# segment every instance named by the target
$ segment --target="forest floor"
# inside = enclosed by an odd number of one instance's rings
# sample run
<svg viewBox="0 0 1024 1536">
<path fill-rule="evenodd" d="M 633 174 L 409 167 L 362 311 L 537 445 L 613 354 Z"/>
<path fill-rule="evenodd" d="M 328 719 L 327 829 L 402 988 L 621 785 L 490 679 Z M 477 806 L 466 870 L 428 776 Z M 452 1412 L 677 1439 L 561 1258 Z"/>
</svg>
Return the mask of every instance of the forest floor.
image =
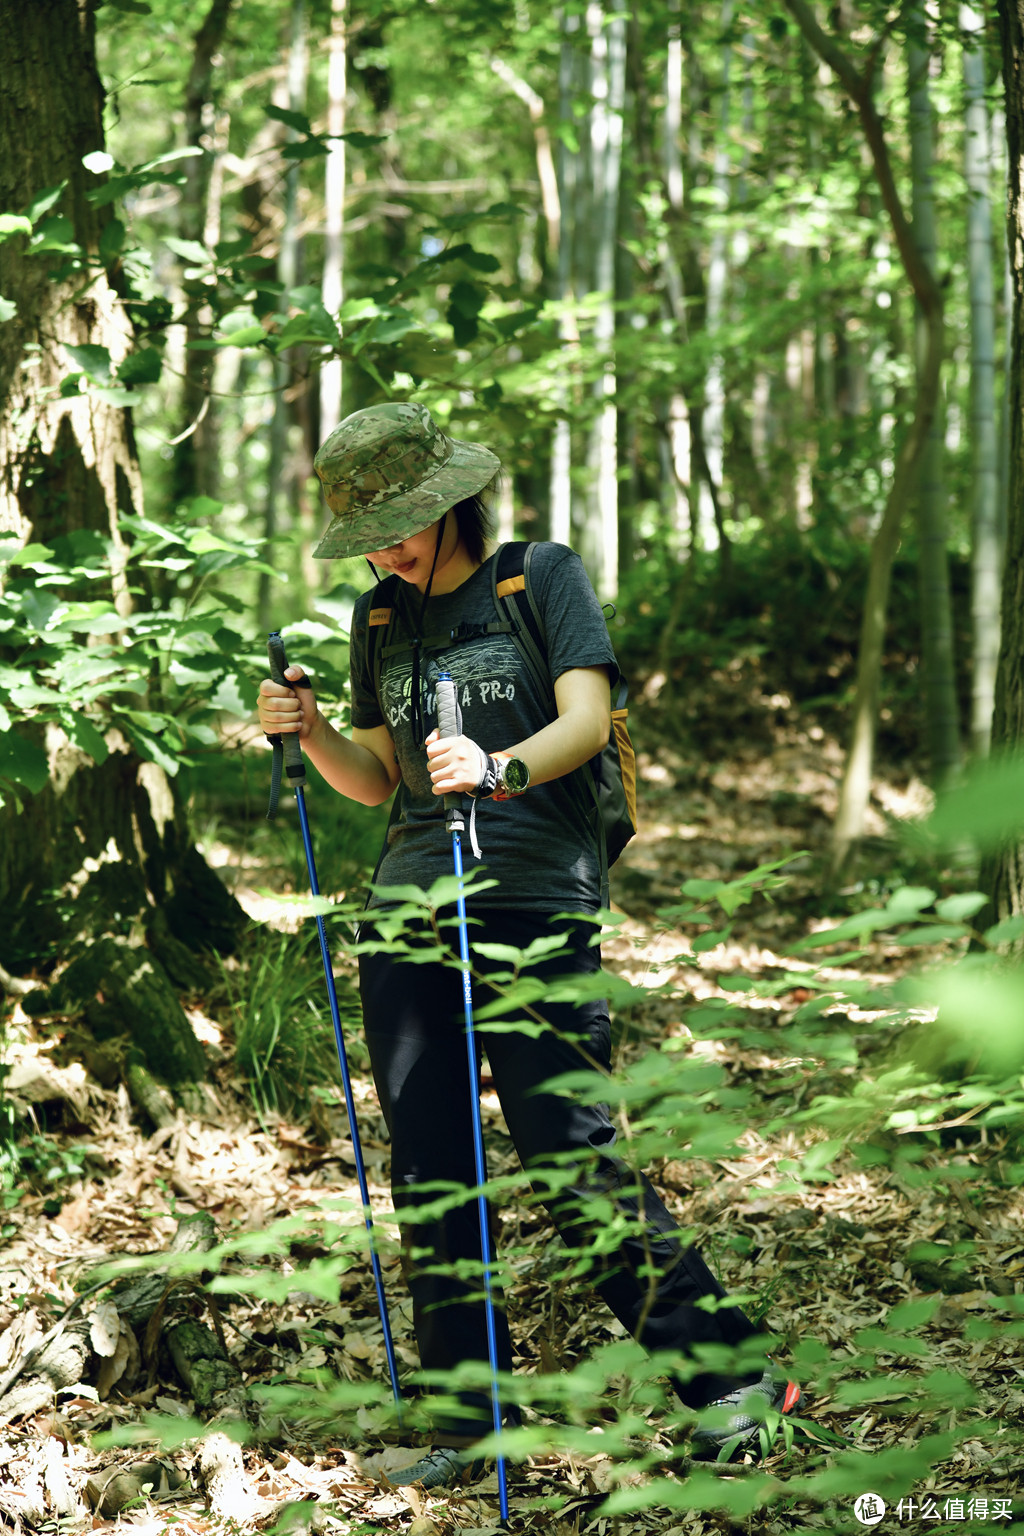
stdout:
<svg viewBox="0 0 1024 1536">
<path fill-rule="evenodd" d="M 814 1134 L 794 1128 L 768 1137 L 750 1130 L 737 1155 L 705 1166 L 664 1161 L 653 1173 L 680 1225 L 691 1228 L 730 1289 L 767 1298 L 781 1361 L 799 1340 L 819 1340 L 834 1371 L 896 1303 L 935 1295 L 938 1304 L 921 1337 L 929 1371 L 967 1380 L 974 1406 L 953 1395 L 949 1409 L 919 1408 L 898 1389 L 902 1361 L 888 1357 L 886 1379 L 860 1402 L 818 1390 L 808 1413 L 816 1432 L 768 1460 L 777 1487 L 825 1452 L 829 1433 L 879 1456 L 965 1422 L 977 1425 L 913 1493 L 918 1517 L 887 1520 L 885 1530 L 980 1529 L 1023 1521 L 1014 1435 L 1024 1424 L 1024 1354 L 1019 1340 L 983 1326 L 992 1298 L 1024 1289 L 1024 1196 L 1004 1175 L 1008 1148 L 963 1126 L 934 1147 L 974 1176 L 929 1186 L 838 1156 L 827 1179 L 797 1182 L 786 1174 Z M 279 1219 L 314 1210 L 325 1195 L 357 1199 L 351 1151 L 336 1094 L 321 1096 L 314 1116 L 258 1115 L 234 1067 L 229 1013 L 199 995 L 185 1002 L 213 1063 L 207 1104 L 157 1131 L 140 1120 L 120 1082 L 103 1086 L 63 1044 L 69 1023 L 15 1015 L 8 1025 L 8 1054 L 38 1123 L 35 1171 L 9 1196 L 0 1280 L 0 1398 L 72 1302 L 89 1269 L 110 1256 L 163 1250 L 186 1215 L 208 1212 L 221 1234 L 257 1233 Z M 777 700 L 764 697 L 758 718 L 721 719 L 698 755 L 667 736 L 640 758 L 642 829 L 614 872 L 613 897 L 623 921 L 604 949 L 606 967 L 644 986 L 671 976 L 676 992 L 631 1011 L 631 1051 L 685 1034 L 683 1000 L 727 996 L 732 973 L 755 979 L 781 975 L 787 945 L 829 916 L 821 879 L 840 766 L 839 745 Z M 0 1526 L 27 1530 L 240 1531 L 299 1529 L 445 1536 L 458 1530 L 498 1528 L 497 1475 L 445 1495 L 391 1488 L 386 1475 L 416 1458 L 415 1445 L 281 1428 L 273 1444 L 246 1446 L 234 1514 L 202 1476 L 198 1445 L 95 1447 L 94 1436 L 159 1413 L 189 1429 L 196 1407 L 152 1333 L 132 1340 L 101 1294 L 90 1315 L 93 1364 L 46 1405 L 0 1429 Z M 228 1352 L 247 1388 L 273 1378 L 298 1383 L 324 1370 L 351 1382 L 386 1379 L 382 1337 L 368 1268 L 348 1269 L 336 1296 L 312 1295 L 308 1279 L 277 1257 L 277 1299 L 220 1298 Z M 554 1454 L 509 1467 L 512 1530 L 542 1535 L 711 1532 L 857 1529 L 849 1514 L 798 1500 L 739 1518 L 673 1501 L 617 1518 L 602 1516 L 601 1503 L 622 1472 L 601 1447 L 598 1425 L 591 1454 Z M 568 1366 L 622 1332 L 586 1290 L 545 1283 L 553 1232 L 534 1211 L 524 1229 L 536 1256 L 508 1301 L 523 1371 Z M 741 907 L 727 941 L 697 959 L 655 917 L 689 877 L 721 879 L 800 853 L 777 899 Z M 785 1058 L 739 1044 L 706 1047 L 728 1075 L 778 1112 L 780 1088 L 797 1102 L 823 1086 L 810 1071 L 795 1089 Z M 914 777 L 884 772 L 876 784 L 875 869 L 900 884 L 882 813 L 913 815 L 928 801 Z M 387 1147 L 369 1081 L 357 1073 L 356 1089 L 373 1206 L 387 1229 Z M 273 911 L 273 873 L 238 859 L 225 832 L 219 854 L 239 898 L 258 921 Z M 409 1311 L 396 1261 L 384 1265 L 400 1364 L 415 1366 Z M 908 964 L 906 948 L 873 942 L 861 970 L 887 977 Z M 494 1093 L 484 1092 L 484 1115 L 498 1171 L 512 1161 Z M 970 1241 L 969 1264 L 921 1268 L 914 1244 L 931 1243 L 950 1252 Z M 837 916 L 871 897 L 850 891 L 832 898 Z M 949 1498 L 971 1503 L 974 1521 L 945 1509 Z M 771 1006 L 792 1012 L 802 999 L 798 987 Z M 197 1291 L 191 1308 L 199 1320 L 210 1316 Z"/>
</svg>

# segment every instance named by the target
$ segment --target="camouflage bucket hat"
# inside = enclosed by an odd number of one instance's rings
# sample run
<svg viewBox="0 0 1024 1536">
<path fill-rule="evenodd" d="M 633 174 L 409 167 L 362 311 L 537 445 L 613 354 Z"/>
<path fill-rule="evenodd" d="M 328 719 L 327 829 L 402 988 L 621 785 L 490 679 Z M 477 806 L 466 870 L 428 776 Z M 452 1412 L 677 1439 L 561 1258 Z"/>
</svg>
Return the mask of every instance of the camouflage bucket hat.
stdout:
<svg viewBox="0 0 1024 1536">
<path fill-rule="evenodd" d="M 392 402 L 357 411 L 339 424 L 315 455 L 314 466 L 334 518 L 313 552 L 316 559 L 351 557 L 383 550 L 428 527 L 457 502 L 481 490 L 500 469 L 500 460 L 486 448 L 451 438 L 439 429 L 425 407 L 411 402 Z"/>
</svg>

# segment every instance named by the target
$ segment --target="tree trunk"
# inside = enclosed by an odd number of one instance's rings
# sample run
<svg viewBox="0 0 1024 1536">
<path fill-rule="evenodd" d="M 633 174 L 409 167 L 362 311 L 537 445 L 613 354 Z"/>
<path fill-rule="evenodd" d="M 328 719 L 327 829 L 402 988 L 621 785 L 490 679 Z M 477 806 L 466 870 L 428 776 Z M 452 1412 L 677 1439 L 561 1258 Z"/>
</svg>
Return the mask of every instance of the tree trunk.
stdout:
<svg viewBox="0 0 1024 1536">
<path fill-rule="evenodd" d="M 941 412 L 936 408 L 921 459 L 917 491 L 919 586 L 925 693 L 925 721 L 932 780 L 939 786 L 957 769 L 960 759 L 959 716 L 954 666 L 953 627 L 948 558 Z M 936 279 L 938 250 L 933 177 L 933 119 L 928 82 L 929 67 L 928 20 L 922 4 L 912 13 L 907 48 L 913 235 L 922 259 Z M 916 365 L 919 376 L 928 366 L 930 319 L 918 303 L 915 321 Z"/>
<path fill-rule="evenodd" d="M 965 131 L 965 176 L 968 188 L 967 255 L 971 313 L 971 437 L 973 453 L 972 498 L 972 616 L 973 626 L 972 747 L 975 757 L 985 758 L 989 748 L 1000 635 L 999 596 L 1001 565 L 998 442 L 995 408 L 995 302 L 990 195 L 990 124 L 985 92 L 984 19 L 969 5 L 960 6 L 960 19 L 966 112 Z"/>
<path fill-rule="evenodd" d="M 872 545 L 857 664 L 852 733 L 833 836 L 833 867 L 839 869 L 862 834 L 870 795 L 881 667 L 891 573 L 903 519 L 915 484 L 917 468 L 937 405 L 943 344 L 943 297 L 928 265 L 922 259 L 897 190 L 883 124 L 873 100 L 872 63 L 862 77 L 835 37 L 824 32 L 807 0 L 785 0 L 807 41 L 838 77 L 858 111 L 883 202 L 904 268 L 927 323 L 925 354 L 917 378 L 913 416 L 898 454 L 882 520 Z"/>
<path fill-rule="evenodd" d="M 179 208 L 179 231 L 181 238 L 204 245 L 207 236 L 208 202 L 215 149 L 213 76 L 214 60 L 223 43 L 233 0 L 211 0 L 208 12 L 194 38 L 192 61 L 185 89 L 184 114 L 185 145 L 202 147 L 203 155 L 183 162 L 185 182 Z M 184 353 L 180 427 L 175 445 L 171 484 L 172 501 L 175 505 L 199 494 L 216 495 L 215 426 L 210 393 L 214 354 L 187 345 Z M 187 304 L 186 343 L 209 334 L 212 318 L 204 283 L 186 283 Z"/>
<path fill-rule="evenodd" d="M 78 530 L 98 533 L 110 549 L 110 593 L 122 617 L 131 610 L 118 512 L 142 512 L 142 493 L 129 412 L 86 394 L 60 395 L 60 383 L 70 369 L 66 346 L 105 347 L 116 364 L 132 349 L 127 316 L 97 254 L 109 207 L 96 208 L 86 196 L 102 179 L 82 166 L 82 157 L 103 149 L 103 91 L 97 71 L 92 0 L 40 0 L 31 6 L 0 0 L 0 210 L 22 210 L 40 190 L 66 183 L 55 212 L 67 216 L 83 253 L 81 269 L 55 280 L 50 273 L 53 256 L 30 254 L 24 234 L 0 244 L 0 290 L 18 311 L 0 330 L 0 532 L 26 543 L 57 543 Z M 162 904 L 172 936 L 199 948 L 216 941 L 191 929 L 199 901 L 216 903 L 222 947 L 230 947 L 245 916 L 191 846 L 182 810 L 162 769 L 140 759 L 116 729 L 106 731 L 107 759 L 97 766 L 53 723 L 38 732 L 49 763 L 49 781 L 15 815 L 12 805 L 0 810 L 0 947 L 21 964 L 113 931 L 136 933 Z M 194 1077 L 203 1075 L 203 1055 L 180 1008 L 168 1018 L 166 1046 L 188 1060 Z M 147 950 L 142 962 L 163 977 L 157 957 Z M 106 1001 L 125 1001 L 112 977 Z M 128 999 L 125 1017 L 137 1024 Z"/>
<path fill-rule="evenodd" d="M 571 305 L 575 298 L 574 261 L 577 239 L 577 186 L 580 179 L 580 154 L 565 141 L 575 130 L 573 112 L 578 60 L 579 16 L 563 11 L 559 17 L 562 34 L 559 58 L 559 123 L 562 130 L 558 138 L 556 168 L 559 212 L 557 249 L 552 253 L 556 299 L 560 307 L 559 330 L 566 364 L 555 386 L 556 416 L 552 434 L 549 486 L 549 538 L 555 542 L 571 545 L 573 528 L 572 431 L 569 413 L 571 383 L 570 362 L 578 350 L 578 331 Z"/>
<path fill-rule="evenodd" d="M 594 387 L 596 413 L 589 433 L 587 537 L 583 553 L 600 598 L 610 600 L 616 596 L 618 580 L 618 462 L 616 390 L 615 335 L 616 261 L 626 59 L 626 30 L 623 15 L 607 14 L 603 3 L 592 0 L 587 9 L 587 23 L 591 41 L 591 139 L 593 238 L 592 288 L 598 297 L 593 335 L 600 373 Z"/>
<path fill-rule="evenodd" d="M 341 137 L 346 127 L 347 69 L 347 0 L 331 0 L 331 21 L 328 47 L 327 106 L 327 131 L 332 136 L 325 165 L 324 255 L 322 281 L 322 297 L 325 310 L 336 317 L 344 299 L 344 207 L 346 176 L 346 143 Z M 342 419 L 343 376 L 340 355 L 320 364 L 320 439 L 325 440 Z"/>
<path fill-rule="evenodd" d="M 1024 387 L 1019 360 L 1024 354 L 1024 0 L 999 0 L 1008 154 L 1008 213 L 1007 236 L 1014 290 L 1011 356 L 1017 363 L 1008 369 L 1010 448 L 1007 538 L 1002 593 L 1002 631 L 996 685 L 992 738 L 993 752 L 1019 752 L 1024 744 Z M 985 861 L 981 883 L 990 896 L 992 921 L 1024 912 L 1024 843 L 1008 843 Z"/>
</svg>

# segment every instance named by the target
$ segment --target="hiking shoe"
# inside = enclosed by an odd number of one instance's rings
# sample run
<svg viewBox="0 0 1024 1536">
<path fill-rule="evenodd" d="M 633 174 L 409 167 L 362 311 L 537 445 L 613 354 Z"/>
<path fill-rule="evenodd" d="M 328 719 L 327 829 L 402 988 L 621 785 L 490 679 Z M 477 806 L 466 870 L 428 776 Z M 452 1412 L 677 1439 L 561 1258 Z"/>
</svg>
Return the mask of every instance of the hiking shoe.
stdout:
<svg viewBox="0 0 1024 1536">
<path fill-rule="evenodd" d="M 474 1482 L 483 1475 L 485 1468 L 485 1459 L 474 1456 L 471 1451 L 461 1451 L 446 1447 L 437 1447 L 426 1454 L 418 1461 L 394 1474 L 388 1474 L 388 1480 L 394 1488 L 419 1484 L 425 1489 L 454 1486 L 467 1482 Z"/>
<path fill-rule="evenodd" d="M 766 1370 L 759 1383 L 739 1388 L 710 1404 L 704 1409 L 690 1437 L 692 1459 L 728 1462 L 742 1449 L 758 1449 L 758 1432 L 765 1423 L 770 1412 L 783 1415 L 795 1412 L 804 1400 L 798 1384 L 781 1378 Z"/>
</svg>

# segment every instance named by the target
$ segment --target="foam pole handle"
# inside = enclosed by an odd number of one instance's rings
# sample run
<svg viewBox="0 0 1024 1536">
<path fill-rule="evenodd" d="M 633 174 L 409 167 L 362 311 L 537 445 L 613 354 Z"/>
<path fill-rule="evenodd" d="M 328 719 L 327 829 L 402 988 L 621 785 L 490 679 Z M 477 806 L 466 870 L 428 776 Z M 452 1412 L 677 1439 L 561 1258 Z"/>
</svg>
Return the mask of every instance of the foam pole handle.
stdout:
<svg viewBox="0 0 1024 1536">
<path fill-rule="evenodd" d="M 274 682 L 289 688 L 310 685 L 305 677 L 293 684 L 286 679 L 284 674 L 288 664 L 283 641 L 279 632 L 271 632 L 268 637 L 267 649 L 271 677 Z M 298 733 L 289 732 L 281 735 L 287 778 L 292 787 L 305 782 L 304 762 Z"/>
<path fill-rule="evenodd" d="M 436 695 L 439 732 L 442 738 L 456 737 L 459 733 L 456 689 L 454 681 L 450 673 L 442 672 L 436 685 Z"/>
</svg>

